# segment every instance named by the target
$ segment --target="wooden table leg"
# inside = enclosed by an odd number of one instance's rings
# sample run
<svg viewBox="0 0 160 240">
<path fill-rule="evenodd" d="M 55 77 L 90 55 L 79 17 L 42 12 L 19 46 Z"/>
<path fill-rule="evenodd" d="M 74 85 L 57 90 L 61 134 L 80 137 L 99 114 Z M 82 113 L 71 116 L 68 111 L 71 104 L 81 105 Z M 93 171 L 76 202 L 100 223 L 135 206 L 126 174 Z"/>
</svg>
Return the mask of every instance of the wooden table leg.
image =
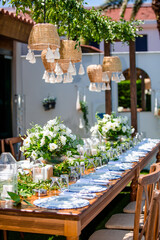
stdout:
<svg viewBox="0 0 160 240">
<path fill-rule="evenodd" d="M 138 180 L 140 173 L 140 169 L 137 169 L 135 175 L 134 179 L 132 181 L 131 186 L 131 190 L 130 201 L 136 201 L 137 190 L 138 186 Z"/>
<path fill-rule="evenodd" d="M 160 162 L 160 147 L 159 150 L 156 156 L 157 161 L 155 162 L 158 163 Z"/>
<path fill-rule="evenodd" d="M 7 240 L 7 231 L 5 230 L 3 230 L 3 240 Z"/>
</svg>

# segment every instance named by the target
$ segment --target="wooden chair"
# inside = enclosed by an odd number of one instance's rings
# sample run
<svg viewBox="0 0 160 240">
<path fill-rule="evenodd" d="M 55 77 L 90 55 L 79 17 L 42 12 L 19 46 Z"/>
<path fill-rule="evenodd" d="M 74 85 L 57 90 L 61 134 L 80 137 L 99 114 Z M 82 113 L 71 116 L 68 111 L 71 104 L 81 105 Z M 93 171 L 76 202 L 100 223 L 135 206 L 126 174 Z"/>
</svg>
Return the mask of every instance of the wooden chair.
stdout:
<svg viewBox="0 0 160 240">
<path fill-rule="evenodd" d="M 159 187 L 160 175 L 160 169 L 158 165 L 157 167 L 157 171 L 154 172 L 144 176 L 140 176 L 138 180 L 138 187 L 136 203 L 136 209 L 135 214 L 125 214 L 125 213 L 113 215 L 106 224 L 105 226 L 107 229 L 100 230 L 94 233 L 89 239 L 90 240 L 123 240 L 129 240 L 133 239 L 135 240 L 144 239 L 143 235 L 146 233 L 146 230 L 150 211 L 151 207 L 151 200 L 149 200 L 151 195 L 151 189 L 153 189 L 156 187 L 160 188 Z M 142 219 L 141 210 L 141 206 L 143 191 L 145 192 L 145 196 L 146 198 L 145 203 L 146 203 L 144 216 Z M 152 197 L 153 195 L 153 190 L 152 192 Z M 152 240 L 152 238 L 149 239 Z"/>
<path fill-rule="evenodd" d="M 150 212 L 148 220 L 148 227 L 146 233 L 146 240 L 159 240 L 160 238 L 160 191 L 158 190 L 154 190 L 153 192 L 153 196 L 151 202 L 152 200 L 151 205 Z"/>
<path fill-rule="evenodd" d="M 20 152 L 19 147 L 17 148 L 16 147 L 19 143 L 21 147 L 23 143 L 23 139 L 22 141 L 21 137 L 11 137 L 13 138 L 9 138 L 5 139 L 5 143 L 9 146 L 11 154 L 12 154 L 17 161 L 19 161 L 21 157 L 21 150 Z M 18 154 L 16 154 L 17 149 L 18 149 Z"/>
<path fill-rule="evenodd" d="M 5 152 L 4 141 L 4 139 L 0 139 L 0 153 Z"/>
<path fill-rule="evenodd" d="M 146 229 L 145 233 L 145 237 L 140 235 L 138 239 L 153 240 L 159 240 L 160 238 L 160 190 L 153 190 L 152 198 L 151 201 L 150 208 L 148 212 L 148 218 L 146 219 L 146 223 L 145 227 Z M 99 230 L 94 233 L 89 239 L 90 240 L 132 240 L 136 238 L 133 238 L 133 232 L 129 232 L 121 230 L 116 230 L 102 229 L 104 230 Z"/>
<path fill-rule="evenodd" d="M 133 201 L 129 203 L 124 207 L 123 212 L 126 213 L 130 213 L 132 214 L 133 213 L 134 215 L 136 206 L 136 201 Z M 155 163 L 151 165 L 150 168 L 150 173 L 156 171 L 157 169 L 160 165 L 160 163 Z M 143 200 L 141 206 L 141 212 L 145 213 L 144 212 L 145 202 L 145 194 L 143 191 Z"/>
</svg>

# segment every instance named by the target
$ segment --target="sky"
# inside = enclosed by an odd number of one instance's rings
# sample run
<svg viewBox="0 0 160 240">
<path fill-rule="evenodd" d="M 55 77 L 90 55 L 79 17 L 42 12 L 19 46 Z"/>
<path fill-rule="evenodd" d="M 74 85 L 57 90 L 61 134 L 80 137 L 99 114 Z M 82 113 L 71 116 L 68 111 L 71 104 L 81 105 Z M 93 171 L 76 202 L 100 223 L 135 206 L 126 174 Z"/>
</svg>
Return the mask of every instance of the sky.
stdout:
<svg viewBox="0 0 160 240">
<path fill-rule="evenodd" d="M 85 0 L 86 3 L 87 1 L 88 5 L 86 6 L 99 6 L 105 3 L 105 0 Z M 146 3 L 151 2 L 151 0 L 147 0 L 144 2 L 148 2 Z M 2 7 L 2 3 L 1 0 L 0 1 L 0 7 Z M 133 1 L 135 0 L 130 0 L 131 3 L 135 2 Z M 7 8 L 7 5 L 6 6 Z"/>
</svg>

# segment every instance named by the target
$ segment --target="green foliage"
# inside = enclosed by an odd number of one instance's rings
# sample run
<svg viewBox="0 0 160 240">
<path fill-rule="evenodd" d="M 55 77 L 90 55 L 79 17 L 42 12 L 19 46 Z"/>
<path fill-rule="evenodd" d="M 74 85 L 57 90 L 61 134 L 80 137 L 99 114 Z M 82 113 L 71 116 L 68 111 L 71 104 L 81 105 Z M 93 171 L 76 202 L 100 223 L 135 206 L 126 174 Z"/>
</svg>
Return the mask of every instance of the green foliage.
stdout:
<svg viewBox="0 0 160 240">
<path fill-rule="evenodd" d="M 104 39 L 107 42 L 113 42 L 117 40 L 117 39 L 123 42 L 128 42 L 135 39 L 138 35 L 137 33 L 140 29 L 140 24 L 143 23 L 139 21 L 129 22 L 122 19 L 118 22 L 111 19 L 106 16 L 102 15 L 101 10 L 95 9 L 87 9 L 83 7 L 84 1 L 82 0 L 26 0 L 3 0 L 3 3 L 8 2 L 14 7 L 16 7 L 17 13 L 21 12 L 30 14 L 32 18 L 35 22 L 44 22 L 52 23 L 57 25 L 57 29 L 60 36 L 66 36 L 70 39 L 80 41 L 80 37 L 87 41 L 91 41 L 99 43 Z"/>
<path fill-rule="evenodd" d="M 130 108 L 130 80 L 126 80 L 124 81 L 123 81 L 119 83 L 118 84 L 118 105 L 123 107 L 126 108 Z M 137 88 L 137 108 L 141 108 L 142 107 L 141 98 L 141 80 L 137 80 L 136 82 Z M 148 103 L 147 107 L 148 105 L 147 109 L 150 109 Z"/>
<path fill-rule="evenodd" d="M 89 126 L 88 117 L 88 107 L 86 102 L 84 101 L 80 101 L 80 105 L 82 113 L 83 113 L 83 117 L 85 124 L 86 131 L 88 131 Z"/>
<path fill-rule="evenodd" d="M 25 199 L 26 198 L 13 192 L 8 192 L 8 194 L 10 197 L 14 202 L 14 206 L 16 206 L 20 205 L 22 201 L 23 201 L 29 205 L 32 206 L 32 204 Z"/>
<path fill-rule="evenodd" d="M 51 180 L 40 180 L 40 181 L 36 183 L 37 182 L 33 182 L 33 178 L 31 173 L 29 174 L 20 174 L 19 172 L 18 181 L 18 194 L 24 197 L 28 197 L 32 196 L 33 192 L 33 189 L 42 189 L 51 190 L 50 186 L 51 184 Z"/>
</svg>

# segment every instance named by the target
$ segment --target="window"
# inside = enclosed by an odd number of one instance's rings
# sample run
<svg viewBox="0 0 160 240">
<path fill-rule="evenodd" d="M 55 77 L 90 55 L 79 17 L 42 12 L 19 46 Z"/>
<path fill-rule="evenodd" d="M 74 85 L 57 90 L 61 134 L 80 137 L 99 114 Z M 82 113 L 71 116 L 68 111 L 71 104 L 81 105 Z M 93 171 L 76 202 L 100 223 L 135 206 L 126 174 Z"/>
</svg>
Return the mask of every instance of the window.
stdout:
<svg viewBox="0 0 160 240">
<path fill-rule="evenodd" d="M 136 51 L 148 51 L 148 46 L 147 35 L 143 35 L 143 37 L 137 37 L 136 40 Z"/>
</svg>

